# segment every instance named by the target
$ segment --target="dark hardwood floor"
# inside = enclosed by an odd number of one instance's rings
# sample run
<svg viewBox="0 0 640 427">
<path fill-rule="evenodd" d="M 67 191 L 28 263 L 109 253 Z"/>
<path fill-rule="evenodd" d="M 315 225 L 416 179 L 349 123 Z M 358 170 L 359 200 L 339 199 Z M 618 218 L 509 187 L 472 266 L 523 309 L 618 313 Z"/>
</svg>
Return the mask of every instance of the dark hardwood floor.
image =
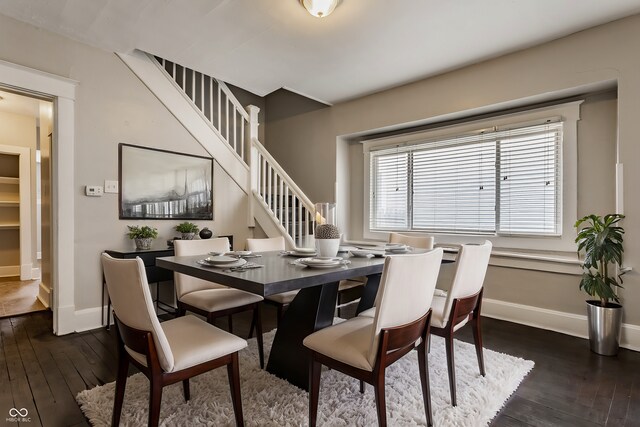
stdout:
<svg viewBox="0 0 640 427">
<path fill-rule="evenodd" d="M 640 353 L 624 350 L 616 357 L 601 357 L 590 352 L 587 341 L 556 333 L 491 319 L 483 319 L 484 347 L 536 361 L 535 367 L 493 422 L 494 426 L 640 426 Z M 102 329 L 59 337 L 51 333 L 51 312 L 39 312 L 17 317 L 0 319 L 0 425 L 18 425 L 5 421 L 11 408 L 27 408 L 31 422 L 19 424 L 25 426 L 70 426 L 89 425 L 73 398 L 79 391 L 115 380 L 116 352 L 114 331 Z M 235 332 L 247 337 L 250 316 L 238 315 L 234 320 Z M 275 310 L 268 306 L 263 310 L 265 331 L 275 327 Z M 471 341 L 471 330 L 462 332 L 458 338 Z M 222 321 L 219 326 L 226 327 L 226 322 Z"/>
</svg>

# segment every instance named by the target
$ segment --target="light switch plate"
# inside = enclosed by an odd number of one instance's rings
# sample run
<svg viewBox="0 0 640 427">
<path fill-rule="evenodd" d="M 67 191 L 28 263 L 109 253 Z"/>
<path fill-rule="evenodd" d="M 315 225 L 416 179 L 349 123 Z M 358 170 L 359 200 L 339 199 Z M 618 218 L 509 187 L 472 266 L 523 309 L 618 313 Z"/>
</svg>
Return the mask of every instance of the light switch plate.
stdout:
<svg viewBox="0 0 640 427">
<path fill-rule="evenodd" d="M 118 188 L 118 181 L 110 180 L 105 180 L 104 185 L 104 192 L 107 193 L 118 193 L 119 189 Z"/>
</svg>

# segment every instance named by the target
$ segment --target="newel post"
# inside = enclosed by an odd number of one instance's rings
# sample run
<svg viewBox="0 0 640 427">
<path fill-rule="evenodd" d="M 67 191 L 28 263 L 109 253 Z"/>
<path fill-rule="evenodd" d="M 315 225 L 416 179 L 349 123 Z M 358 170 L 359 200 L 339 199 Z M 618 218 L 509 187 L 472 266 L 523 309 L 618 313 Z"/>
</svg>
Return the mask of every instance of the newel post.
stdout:
<svg viewBox="0 0 640 427">
<path fill-rule="evenodd" d="M 249 115 L 249 125 L 248 137 L 246 143 L 245 152 L 248 153 L 247 160 L 250 172 L 249 175 L 249 181 L 247 184 L 248 206 L 248 227 L 255 227 L 254 206 L 254 197 L 253 192 L 258 190 L 258 179 L 259 163 L 258 152 L 254 142 L 258 140 L 258 129 L 259 125 L 258 118 L 260 108 L 250 104 L 247 108 Z"/>
</svg>

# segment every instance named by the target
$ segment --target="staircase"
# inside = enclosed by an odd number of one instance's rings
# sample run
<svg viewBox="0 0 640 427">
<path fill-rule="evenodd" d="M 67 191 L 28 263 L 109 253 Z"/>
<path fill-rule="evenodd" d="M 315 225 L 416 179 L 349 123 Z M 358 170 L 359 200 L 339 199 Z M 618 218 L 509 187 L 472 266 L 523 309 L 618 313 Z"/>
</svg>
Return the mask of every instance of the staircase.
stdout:
<svg viewBox="0 0 640 427">
<path fill-rule="evenodd" d="M 284 236 L 288 247 L 303 246 L 313 234 L 315 226 L 314 205 L 258 140 L 258 108 L 252 105 L 245 109 L 224 82 L 167 60 L 138 51 L 129 54 L 118 54 L 125 63 L 199 142 L 249 197 L 248 226 L 253 227 L 257 221 L 269 237 Z"/>
</svg>

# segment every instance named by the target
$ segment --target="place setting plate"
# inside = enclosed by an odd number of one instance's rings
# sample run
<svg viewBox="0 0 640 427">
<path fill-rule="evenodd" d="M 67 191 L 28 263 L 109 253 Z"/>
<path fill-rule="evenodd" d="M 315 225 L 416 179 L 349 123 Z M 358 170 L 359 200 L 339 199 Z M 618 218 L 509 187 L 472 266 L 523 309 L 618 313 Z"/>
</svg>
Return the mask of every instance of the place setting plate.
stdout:
<svg viewBox="0 0 640 427">
<path fill-rule="evenodd" d="M 204 259 L 196 261 L 199 265 L 207 267 L 220 268 L 234 268 L 242 266 L 247 263 L 246 259 L 229 256 L 220 255 L 216 256 L 210 256 Z"/>
<path fill-rule="evenodd" d="M 394 243 L 387 243 L 384 247 L 384 251 L 394 254 L 401 254 L 410 252 L 412 249 L 411 247 L 404 244 Z"/>
<path fill-rule="evenodd" d="M 315 256 L 317 252 L 315 248 L 296 248 L 293 250 L 289 250 L 281 252 L 281 254 L 288 256 L 295 257 L 300 257 L 302 258 L 311 257 Z"/>
<path fill-rule="evenodd" d="M 348 260 L 345 260 L 341 257 L 308 257 L 306 258 L 300 258 L 292 262 L 296 265 L 313 268 L 331 268 L 340 267 L 350 263 Z"/>
<path fill-rule="evenodd" d="M 365 249 L 353 249 L 348 252 L 354 257 L 365 257 L 369 258 L 374 257 L 384 257 L 385 255 L 384 251 L 383 250 Z"/>
</svg>

